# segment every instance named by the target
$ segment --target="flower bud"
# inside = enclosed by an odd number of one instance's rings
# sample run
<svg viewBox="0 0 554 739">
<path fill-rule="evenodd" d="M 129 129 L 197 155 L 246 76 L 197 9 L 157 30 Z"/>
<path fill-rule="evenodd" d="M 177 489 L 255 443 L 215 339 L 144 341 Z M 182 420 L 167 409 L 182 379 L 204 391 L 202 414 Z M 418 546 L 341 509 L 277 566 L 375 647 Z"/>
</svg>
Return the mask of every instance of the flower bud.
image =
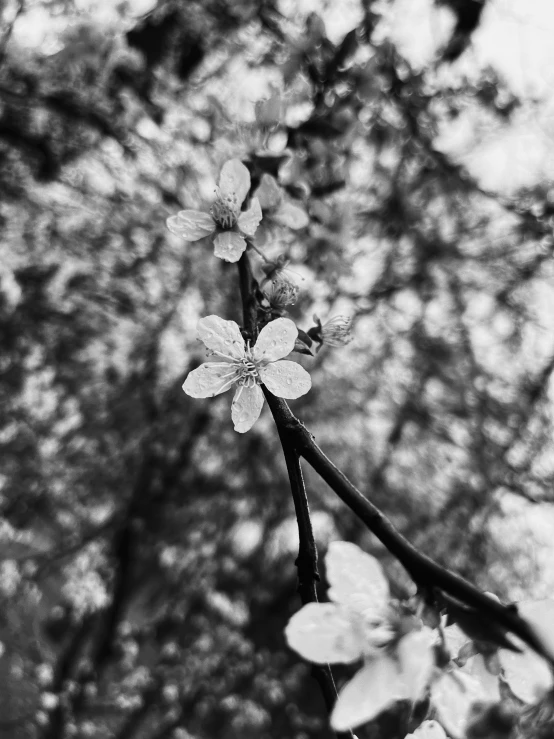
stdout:
<svg viewBox="0 0 554 739">
<path fill-rule="evenodd" d="M 352 323 L 352 317 L 341 315 L 334 316 L 323 325 L 318 317 L 314 314 L 313 318 L 316 325 L 308 331 L 309 336 L 322 344 L 334 347 L 346 346 L 352 339 L 351 331 Z"/>
<path fill-rule="evenodd" d="M 351 317 L 338 315 L 323 324 L 321 332 L 323 343 L 336 347 L 348 344 L 352 339 L 351 331 L 352 321 Z"/>
<path fill-rule="evenodd" d="M 269 290 L 265 293 L 271 307 L 279 310 L 288 305 L 293 305 L 298 298 L 299 287 L 282 274 L 276 279 L 272 281 Z"/>
</svg>

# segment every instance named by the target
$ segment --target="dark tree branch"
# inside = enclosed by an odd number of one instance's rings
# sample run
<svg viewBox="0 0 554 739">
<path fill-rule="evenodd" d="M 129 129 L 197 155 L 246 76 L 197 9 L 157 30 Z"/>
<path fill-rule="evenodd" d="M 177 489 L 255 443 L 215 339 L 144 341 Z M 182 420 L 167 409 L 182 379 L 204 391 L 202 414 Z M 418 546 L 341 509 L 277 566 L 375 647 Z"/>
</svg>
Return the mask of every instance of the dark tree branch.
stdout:
<svg viewBox="0 0 554 739">
<path fill-rule="evenodd" d="M 502 605 L 482 592 L 463 578 L 434 562 L 431 558 L 417 550 L 392 524 L 377 507 L 372 504 L 324 454 L 302 423 L 293 415 L 285 401 L 268 393 L 267 398 L 278 427 L 282 427 L 294 446 L 300 454 L 364 523 L 405 568 L 415 583 L 425 592 L 432 592 L 436 589 L 442 590 L 461 602 L 475 609 L 483 616 L 500 625 L 517 636 L 545 658 L 554 664 L 554 654 L 524 619 L 520 617 L 515 606 Z"/>
<path fill-rule="evenodd" d="M 298 453 L 284 429 L 277 424 L 278 431 L 286 464 L 295 510 L 299 535 L 299 553 L 295 562 L 298 574 L 298 591 L 303 605 L 318 601 L 316 584 L 319 580 L 317 548 L 314 537 L 307 496 Z M 257 305 L 256 300 L 257 284 L 253 276 L 248 255 L 244 253 L 238 264 L 240 289 L 242 301 L 244 328 L 254 339 L 257 335 Z M 311 671 L 320 688 L 328 713 L 332 711 L 337 698 L 337 692 L 330 666 L 313 664 Z M 351 731 L 336 734 L 338 739 L 350 739 L 354 736 Z M 263 387 L 264 394 L 268 400 L 271 394 Z"/>
<path fill-rule="evenodd" d="M 505 606 L 491 598 L 460 576 L 439 565 L 429 557 L 418 550 L 401 534 L 376 506 L 371 503 L 325 455 L 306 428 L 293 414 L 285 401 L 264 390 L 266 399 L 273 415 L 281 438 L 311 465 L 320 476 L 402 565 L 426 597 L 433 597 L 437 590 L 443 591 L 461 603 L 474 609 L 480 615 L 517 636 L 554 665 L 554 654 L 551 649 L 519 614 L 514 605 Z M 254 282 L 247 252 L 238 262 L 245 329 L 255 334 L 255 293 L 248 291 Z"/>
<path fill-rule="evenodd" d="M 299 535 L 299 553 L 295 562 L 298 574 L 298 591 L 303 605 L 318 601 L 316 584 L 319 580 L 317 549 L 313 532 L 307 495 L 298 453 L 282 427 L 277 426 L 285 460 L 295 509 Z M 328 713 L 332 711 L 337 698 L 337 692 L 330 666 L 313 664 L 311 672 L 313 678 L 318 682 Z M 350 739 L 354 736 L 351 731 L 337 733 L 337 739 Z M 263 387 L 266 398 L 271 394 Z"/>
</svg>

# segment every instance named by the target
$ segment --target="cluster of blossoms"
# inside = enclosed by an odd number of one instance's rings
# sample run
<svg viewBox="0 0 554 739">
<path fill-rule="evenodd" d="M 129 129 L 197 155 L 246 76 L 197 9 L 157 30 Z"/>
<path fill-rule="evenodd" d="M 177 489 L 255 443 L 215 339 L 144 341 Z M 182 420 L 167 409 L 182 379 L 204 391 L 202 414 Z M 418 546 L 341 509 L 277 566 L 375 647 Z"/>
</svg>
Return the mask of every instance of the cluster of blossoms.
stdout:
<svg viewBox="0 0 554 739">
<path fill-rule="evenodd" d="M 202 398 L 218 395 L 236 384 L 237 388 L 232 403 L 232 418 L 235 430 L 242 433 L 250 429 L 259 416 L 263 405 L 262 384 L 272 393 L 282 398 L 295 399 L 305 394 L 311 387 L 310 376 L 301 366 L 283 358 L 302 347 L 295 324 L 290 319 L 278 318 L 264 326 L 254 346 L 244 340 L 237 324 L 214 316 L 208 316 L 198 322 L 198 337 L 219 361 L 205 363 L 189 374 L 182 388 L 191 397 Z M 285 199 L 275 179 L 265 173 L 247 211 L 242 211 L 242 206 L 250 190 L 251 180 L 249 171 L 238 159 L 226 161 L 221 171 L 216 200 L 208 213 L 194 210 L 184 210 L 167 219 L 168 230 L 188 241 L 197 241 L 214 234 L 214 255 L 226 261 L 237 262 L 248 247 L 247 239 L 254 236 L 262 219 L 260 200 L 271 221 L 295 229 L 308 225 L 308 215 L 298 206 Z M 283 275 L 283 260 L 276 263 L 270 287 L 263 293 L 273 313 L 286 312 L 285 307 L 296 303 L 299 287 Z M 318 328 L 317 342 L 335 346 L 344 345 L 350 338 L 350 320 L 339 316 Z M 277 103 L 273 99 L 266 112 L 268 116 L 275 116 Z"/>
<path fill-rule="evenodd" d="M 416 702 L 428 697 L 437 720 L 425 720 L 408 739 L 447 739 L 465 739 L 473 707 L 480 701 L 494 706 L 500 701 L 499 675 L 514 697 L 526 703 L 543 698 L 552 690 L 552 674 L 542 659 L 523 645 L 521 650 L 493 649 L 496 662 L 493 666 L 489 649 L 483 656 L 456 625 L 442 629 L 439 634 L 390 601 L 388 583 L 377 560 L 348 542 L 333 542 L 328 549 L 326 564 L 330 603 L 309 603 L 291 618 L 285 632 L 289 646 L 306 659 L 319 664 L 362 662 L 359 670 L 342 688 L 331 716 L 331 726 L 337 731 L 346 731 L 376 718 L 379 714 L 401 699 Z M 324 324 L 314 315 L 315 325 L 306 332 L 299 331 L 291 319 L 280 317 L 270 321 L 262 328 L 252 347 L 236 323 L 211 314 L 198 322 L 198 335 L 215 361 L 208 361 L 188 374 L 182 389 L 195 399 L 215 396 L 237 385 L 230 410 L 236 432 L 248 432 L 261 413 L 265 389 L 278 397 L 295 400 L 310 391 L 311 377 L 299 364 L 285 359 L 292 351 L 313 355 L 325 344 L 336 348 L 350 342 L 352 319 L 339 314 Z M 208 213 L 185 209 L 167 220 L 169 230 L 190 242 L 214 235 L 214 255 L 231 263 L 239 260 L 256 233 L 264 211 L 270 223 L 298 230 L 309 224 L 306 212 L 285 198 L 276 180 L 265 173 L 247 211 L 241 209 L 251 187 L 249 170 L 236 158 L 223 166 L 214 204 Z M 275 316 L 297 301 L 298 287 L 282 273 L 286 265 L 284 258 L 265 268 L 266 279 L 261 283 L 267 303 L 263 310 Z M 554 655 L 554 640 L 551 634 L 554 621 L 554 600 L 520 604 L 520 612 Z M 270 132 L 280 114 L 277 96 L 256 111 Z M 444 658 L 444 644 L 457 655 Z"/>
<path fill-rule="evenodd" d="M 432 631 L 426 627 L 402 633 L 402 620 L 396 621 L 390 604 L 388 583 L 377 560 L 349 542 L 332 542 L 325 559 L 331 603 L 309 603 L 291 618 L 285 632 L 289 646 L 306 659 L 319 664 L 364 662 L 362 667 L 341 691 L 331 716 L 331 725 L 337 731 L 345 731 L 371 720 L 395 701 L 406 699 L 415 701 L 423 697 L 434 665 Z"/>
<path fill-rule="evenodd" d="M 499 674 L 515 696 L 526 703 L 541 700 L 552 687 L 552 676 L 544 660 L 523 645 L 520 653 L 506 648 L 498 649 L 498 658 L 493 660 L 476 652 L 473 644 L 456 624 L 442 629 L 443 638 L 454 659 L 439 660 L 441 640 L 437 632 L 423 625 L 417 618 L 400 615 L 389 599 L 388 583 L 377 560 L 349 542 L 332 542 L 325 559 L 331 603 L 308 603 L 291 618 L 285 632 L 289 646 L 309 661 L 320 664 L 362 662 L 362 666 L 350 681 L 342 688 L 331 716 L 331 725 L 337 731 L 345 731 L 372 720 L 395 702 L 406 699 L 416 702 L 428 695 L 437 720 L 424 721 L 411 737 L 418 739 L 447 739 L 465 739 L 477 705 L 493 706 L 501 700 Z M 551 630 L 554 619 L 554 599 L 518 604 L 520 612 L 548 645 L 552 642 Z"/>
<path fill-rule="evenodd" d="M 242 205 L 250 189 L 251 183 L 249 171 L 239 160 L 235 159 L 225 162 L 220 175 L 219 185 L 216 189 L 216 200 L 209 213 L 193 210 L 184 210 L 166 220 L 170 231 L 188 241 L 196 241 L 215 233 L 214 244 L 214 255 L 228 262 L 237 262 L 247 247 L 246 238 L 254 235 L 262 218 L 262 212 L 258 198 L 253 198 L 249 209 L 241 213 Z"/>
</svg>

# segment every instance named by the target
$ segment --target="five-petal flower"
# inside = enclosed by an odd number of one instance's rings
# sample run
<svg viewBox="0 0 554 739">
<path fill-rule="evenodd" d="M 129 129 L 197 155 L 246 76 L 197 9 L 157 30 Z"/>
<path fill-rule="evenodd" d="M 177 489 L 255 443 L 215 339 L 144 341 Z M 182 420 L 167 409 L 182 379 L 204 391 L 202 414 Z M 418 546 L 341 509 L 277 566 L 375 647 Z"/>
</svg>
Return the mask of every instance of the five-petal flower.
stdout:
<svg viewBox="0 0 554 739">
<path fill-rule="evenodd" d="M 298 331 L 294 323 L 287 318 L 278 318 L 263 327 L 254 346 L 250 347 L 249 342 L 245 342 L 236 323 L 211 315 L 198 321 L 198 336 L 212 355 L 217 355 L 219 361 L 205 363 L 188 374 L 182 389 L 189 395 L 196 398 L 212 397 L 225 391 L 236 383 L 237 387 L 232 404 L 232 418 L 235 430 L 242 433 L 248 431 L 260 415 L 264 399 L 260 384 L 264 384 L 271 393 L 281 398 L 294 399 L 306 394 L 311 386 L 311 378 L 304 368 L 294 362 L 282 359 L 293 351 Z"/>
<path fill-rule="evenodd" d="M 331 586 L 328 594 L 333 603 L 309 603 L 291 618 L 285 632 L 289 646 L 306 659 L 319 664 L 332 663 L 350 663 L 363 659 L 365 664 L 344 687 L 340 693 L 331 716 L 331 726 L 337 731 L 344 731 L 371 720 L 391 704 L 402 699 L 419 700 L 428 684 L 434 664 L 432 630 L 425 628 L 410 632 L 395 641 L 389 614 L 389 590 L 387 581 L 377 560 L 349 542 L 332 542 L 326 556 L 327 578 Z"/>
<path fill-rule="evenodd" d="M 250 189 L 251 181 L 248 169 L 236 158 L 225 163 L 220 174 L 219 186 L 216 190 L 217 198 L 209 213 L 193 210 L 184 210 L 167 219 L 167 227 L 173 233 L 189 241 L 196 241 L 215 233 L 214 246 L 214 255 L 229 262 L 237 262 L 247 247 L 245 236 L 253 236 L 262 218 L 262 212 L 258 198 L 254 197 L 248 210 L 241 212 L 241 207 Z"/>
<path fill-rule="evenodd" d="M 285 198 L 283 190 L 272 176 L 268 174 L 264 174 L 261 179 L 261 183 L 255 192 L 255 196 L 259 201 L 265 216 L 276 225 L 285 226 L 294 230 L 299 230 L 305 228 L 309 223 L 309 218 L 306 212 L 299 204 L 295 204 Z"/>
</svg>

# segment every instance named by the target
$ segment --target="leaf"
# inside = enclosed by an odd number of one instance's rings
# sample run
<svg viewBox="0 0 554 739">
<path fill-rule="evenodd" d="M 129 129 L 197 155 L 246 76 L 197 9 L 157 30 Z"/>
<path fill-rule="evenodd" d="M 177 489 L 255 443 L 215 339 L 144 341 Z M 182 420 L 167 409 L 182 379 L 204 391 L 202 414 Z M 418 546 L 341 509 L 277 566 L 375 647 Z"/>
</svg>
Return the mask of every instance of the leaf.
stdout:
<svg viewBox="0 0 554 739">
<path fill-rule="evenodd" d="M 449 621 L 457 624 L 464 633 L 478 645 L 478 651 L 484 652 L 501 647 L 515 651 L 521 651 L 508 636 L 505 629 L 488 618 L 484 618 L 480 611 L 466 606 L 445 595 L 446 604 Z"/>
</svg>

